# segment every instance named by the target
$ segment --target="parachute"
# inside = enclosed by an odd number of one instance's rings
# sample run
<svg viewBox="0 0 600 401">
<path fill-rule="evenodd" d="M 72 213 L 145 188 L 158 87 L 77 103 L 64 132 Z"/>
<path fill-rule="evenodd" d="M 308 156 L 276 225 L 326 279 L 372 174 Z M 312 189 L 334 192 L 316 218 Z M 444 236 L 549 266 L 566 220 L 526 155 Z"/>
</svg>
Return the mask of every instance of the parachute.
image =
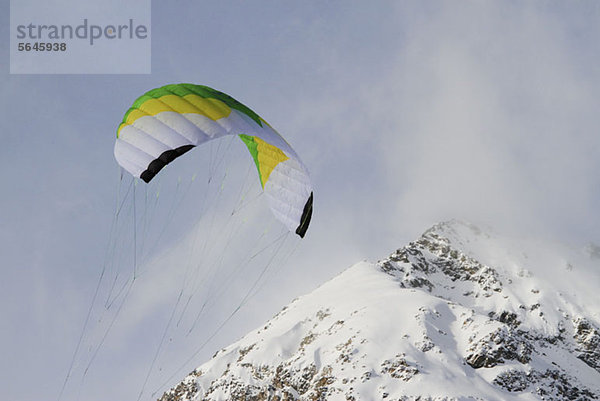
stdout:
<svg viewBox="0 0 600 401">
<path fill-rule="evenodd" d="M 152 392 L 151 399 L 179 373 L 190 366 L 205 348 L 213 346 L 218 334 L 274 278 L 300 245 L 307 231 L 312 215 L 313 190 L 306 168 L 294 150 L 269 124 L 250 109 L 224 93 L 205 86 L 189 84 L 174 84 L 153 89 L 139 97 L 127 111 L 118 127 L 114 153 L 121 170 L 115 193 L 115 207 L 104 257 L 95 289 L 58 398 L 74 394 L 78 400 L 84 388 L 106 382 L 96 362 L 99 358 L 122 358 L 112 341 L 123 341 L 127 338 L 149 341 L 139 348 L 139 356 L 116 364 L 115 373 L 135 371 L 141 386 L 136 400 L 141 400 L 151 383 L 163 383 Z M 176 159 L 177 168 L 163 171 L 164 167 Z M 131 179 L 123 180 L 122 169 L 132 174 Z M 264 197 L 274 216 L 269 218 Z M 243 167 L 243 174 L 229 174 Z M 154 345 L 154 352 L 147 352 Z"/>
<path fill-rule="evenodd" d="M 148 183 L 168 164 L 192 149 L 214 139 L 229 135 L 237 135 L 246 145 L 256 165 L 263 190 L 273 215 L 291 231 L 303 238 L 308 228 L 312 214 L 313 192 L 307 169 L 291 146 L 264 120 L 249 108 L 228 95 L 206 86 L 182 83 L 168 85 L 153 89 L 138 98 L 125 114 L 122 122 L 117 129 L 117 137 L 114 149 L 115 157 L 120 166 L 134 176 Z"/>
</svg>

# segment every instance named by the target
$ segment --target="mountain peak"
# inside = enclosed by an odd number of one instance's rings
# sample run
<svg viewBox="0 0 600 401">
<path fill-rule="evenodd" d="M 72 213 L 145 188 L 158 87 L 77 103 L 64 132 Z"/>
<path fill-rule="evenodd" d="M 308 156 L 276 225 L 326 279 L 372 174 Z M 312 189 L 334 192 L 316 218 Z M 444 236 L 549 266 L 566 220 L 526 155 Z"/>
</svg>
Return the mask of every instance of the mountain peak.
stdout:
<svg viewBox="0 0 600 401">
<path fill-rule="evenodd" d="M 456 219 L 452 219 L 450 220 L 441 222 L 434 225 L 424 232 L 423 236 L 434 233 L 449 239 L 453 238 L 477 236 L 483 233 L 482 229 L 471 223 Z"/>
<path fill-rule="evenodd" d="M 600 398 L 600 332 L 596 302 L 593 313 L 585 313 L 590 308 L 567 289 L 560 293 L 555 281 L 544 280 L 535 257 L 527 256 L 522 250 L 506 249 L 504 241 L 470 224 L 453 220 L 435 225 L 418 238 L 377 263 L 358 263 L 307 295 L 296 299 L 263 326 L 222 350 L 162 397 L 160 401 L 205 400 L 459 400 L 519 400 L 524 399 L 591 400 Z"/>
</svg>

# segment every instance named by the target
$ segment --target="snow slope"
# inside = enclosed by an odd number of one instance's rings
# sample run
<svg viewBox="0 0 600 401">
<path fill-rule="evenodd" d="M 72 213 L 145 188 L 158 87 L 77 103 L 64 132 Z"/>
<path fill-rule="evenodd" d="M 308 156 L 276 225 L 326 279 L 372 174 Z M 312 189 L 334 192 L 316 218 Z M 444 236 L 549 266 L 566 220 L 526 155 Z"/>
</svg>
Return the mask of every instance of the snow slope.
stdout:
<svg viewBox="0 0 600 401">
<path fill-rule="evenodd" d="M 581 251 L 529 241 L 514 241 L 465 223 L 451 221 L 434 226 L 417 239 L 378 263 L 359 262 L 309 294 L 295 300 L 263 326 L 222 350 L 162 397 L 160 401 L 205 400 L 562 400 L 591 400 L 600 398 L 600 296 L 597 289 L 600 282 L 600 253 L 594 244 Z"/>
</svg>

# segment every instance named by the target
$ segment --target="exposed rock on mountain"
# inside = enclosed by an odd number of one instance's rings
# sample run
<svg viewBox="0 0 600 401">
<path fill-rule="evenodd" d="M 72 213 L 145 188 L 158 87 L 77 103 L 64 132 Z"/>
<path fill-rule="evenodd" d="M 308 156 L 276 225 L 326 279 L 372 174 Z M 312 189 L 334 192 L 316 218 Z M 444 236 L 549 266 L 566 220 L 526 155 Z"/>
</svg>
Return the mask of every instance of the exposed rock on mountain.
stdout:
<svg viewBox="0 0 600 401">
<path fill-rule="evenodd" d="M 162 397 L 160 401 L 206 400 L 437 400 L 600 400 L 600 300 L 592 281 L 600 279 L 597 259 L 587 251 L 578 252 L 510 241 L 467 224 L 454 221 L 433 226 L 419 238 L 377 263 L 358 263 L 311 293 L 295 300 L 263 326 L 222 350 Z"/>
</svg>

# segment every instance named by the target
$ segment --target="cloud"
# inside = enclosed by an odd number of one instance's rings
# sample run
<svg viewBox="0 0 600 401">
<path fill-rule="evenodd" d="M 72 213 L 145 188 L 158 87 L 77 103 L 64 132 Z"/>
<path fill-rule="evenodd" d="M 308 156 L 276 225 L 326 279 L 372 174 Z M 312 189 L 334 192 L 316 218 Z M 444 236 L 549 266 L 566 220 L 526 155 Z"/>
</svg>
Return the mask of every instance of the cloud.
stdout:
<svg viewBox="0 0 600 401">
<path fill-rule="evenodd" d="M 27 388 L 28 366 L 35 365 L 48 372 L 43 379 L 54 392 L 68 364 L 98 276 L 114 204 L 116 169 L 112 154 L 115 126 L 137 93 L 173 81 L 189 81 L 216 86 L 250 105 L 286 137 L 309 167 L 315 187 L 315 208 L 310 230 L 288 259 L 269 272 L 271 280 L 213 344 L 215 349 L 254 327 L 294 297 L 308 291 L 359 259 L 378 259 L 415 238 L 432 223 L 452 218 L 482 222 L 523 235 L 549 235 L 566 242 L 585 242 L 598 238 L 599 167 L 598 105 L 598 8 L 579 2 L 577 7 L 517 2 L 383 2 L 378 8 L 359 1 L 318 3 L 300 6 L 274 2 L 269 10 L 238 4 L 153 5 L 153 74 L 149 76 L 8 76 L 3 79 L 1 104 L 7 112 L 1 121 L 4 138 L 2 172 L 7 190 L 0 203 L 7 212 L 0 234 L 5 241 L 4 315 L 17 330 L 2 330 L 3 344 L 16 344 L 2 369 L 11 384 L 5 398 L 41 399 L 37 389 Z M 138 283 L 95 369 L 95 378 L 86 382 L 104 400 L 108 381 L 118 394 L 135 393 L 130 382 L 117 382 L 115 371 L 144 375 L 168 319 L 186 270 L 187 255 L 163 254 Z M 40 329 L 52 334 L 42 344 L 35 340 Z M 214 314 L 216 322 L 232 304 L 230 300 Z M 230 174 L 243 177 L 247 170 L 231 165 Z M 183 218 L 180 235 L 194 228 Z M 231 287 L 242 294 L 251 277 L 246 282 Z M 168 273 L 169 265 L 178 266 L 178 275 Z M 181 344 L 176 359 L 184 352 L 187 345 Z"/>
<path fill-rule="evenodd" d="M 596 174 L 600 165 L 593 152 L 600 147 L 600 139 L 594 132 L 598 121 L 593 112 L 598 106 L 593 89 L 598 87 L 598 75 L 581 75 L 581 64 L 585 59 L 581 50 L 572 48 L 571 27 L 550 11 L 533 6 L 519 7 L 506 3 L 445 3 L 431 14 L 417 10 L 413 21 L 409 22 L 410 37 L 398 43 L 397 52 L 388 56 L 394 67 L 391 73 L 377 80 L 374 87 L 361 90 L 361 115 L 370 116 L 361 123 L 355 118 L 351 131 L 369 133 L 378 145 L 367 162 L 385 175 L 374 192 L 390 201 L 379 206 L 394 214 L 393 221 L 412 227 L 422 227 L 442 219 L 457 217 L 509 228 L 516 232 L 545 232 L 568 240 L 597 234 L 589 225 L 589 215 L 595 215 L 594 204 L 598 196 Z M 583 48 L 594 45 L 592 41 L 578 43 Z"/>
</svg>

